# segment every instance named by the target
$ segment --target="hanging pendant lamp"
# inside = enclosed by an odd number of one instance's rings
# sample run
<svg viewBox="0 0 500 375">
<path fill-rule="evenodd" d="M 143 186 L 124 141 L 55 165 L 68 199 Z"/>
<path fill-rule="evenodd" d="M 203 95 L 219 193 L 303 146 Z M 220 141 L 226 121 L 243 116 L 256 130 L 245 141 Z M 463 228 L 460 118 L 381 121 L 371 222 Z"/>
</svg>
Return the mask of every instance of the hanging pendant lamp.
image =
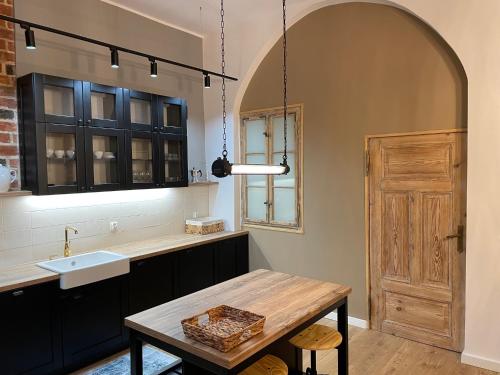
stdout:
<svg viewBox="0 0 500 375">
<path fill-rule="evenodd" d="M 283 0 L 283 78 L 284 88 L 283 92 L 284 114 L 284 147 L 283 162 L 278 165 L 246 164 L 233 164 L 228 161 L 227 156 L 228 155 L 226 141 L 226 106 L 225 79 L 222 77 L 222 109 L 223 131 L 223 145 L 222 158 L 218 157 L 212 164 L 212 174 L 217 177 L 222 178 L 231 175 L 277 175 L 288 174 L 290 170 L 287 160 L 287 69 L 286 60 L 287 56 L 286 33 L 286 0 Z M 222 74 L 225 75 L 225 55 L 224 32 L 224 11 L 223 0 L 221 0 L 221 8 L 220 12 L 221 20 L 221 64 Z"/>
</svg>

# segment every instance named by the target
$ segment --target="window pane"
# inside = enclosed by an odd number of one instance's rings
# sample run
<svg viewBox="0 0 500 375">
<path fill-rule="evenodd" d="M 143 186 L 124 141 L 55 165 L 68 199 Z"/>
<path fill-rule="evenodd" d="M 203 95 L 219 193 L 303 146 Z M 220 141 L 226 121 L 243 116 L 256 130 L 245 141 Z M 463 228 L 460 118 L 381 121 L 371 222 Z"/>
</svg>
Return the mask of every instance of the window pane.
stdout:
<svg viewBox="0 0 500 375">
<path fill-rule="evenodd" d="M 164 144 L 165 166 L 165 180 L 168 182 L 177 182 L 182 180 L 182 162 L 181 158 L 182 142 L 175 140 L 165 140 Z"/>
<path fill-rule="evenodd" d="M 248 175 L 247 177 L 246 175 L 247 186 L 253 186 L 266 187 L 267 185 L 267 176 L 263 175 Z M 246 158 L 246 163 L 249 164 L 266 164 L 266 156 L 263 154 L 259 154 L 255 155 L 248 155 Z"/>
<path fill-rule="evenodd" d="M 181 109 L 182 109 L 180 105 L 171 104 L 167 103 L 163 103 L 162 115 L 163 117 L 163 123 L 165 126 L 172 127 L 181 127 Z"/>
<path fill-rule="evenodd" d="M 287 161 L 290 168 L 290 172 L 286 175 L 281 175 L 273 176 L 274 182 L 274 187 L 289 187 L 294 188 L 295 186 L 296 167 L 295 164 L 295 153 L 287 153 L 288 158 Z M 273 156 L 273 164 L 277 165 L 283 162 L 283 155 L 280 153 L 274 153 Z"/>
<path fill-rule="evenodd" d="M 119 183 L 118 168 L 116 161 L 118 148 L 118 141 L 116 137 L 112 136 L 92 136 L 92 142 L 94 162 L 94 184 L 96 185 L 114 183 Z"/>
<path fill-rule="evenodd" d="M 273 152 L 284 151 L 284 131 L 283 116 L 278 117 L 272 117 L 273 135 Z M 291 151 L 295 150 L 295 115 L 290 113 L 287 117 L 287 150 Z"/>
<path fill-rule="evenodd" d="M 292 223 L 296 222 L 296 208 L 295 189 L 285 188 L 274 188 L 274 201 L 272 206 L 274 210 L 274 221 Z"/>
<path fill-rule="evenodd" d="M 152 148 L 152 142 L 150 139 L 136 138 L 132 138 L 131 146 L 132 150 L 132 169 L 133 183 L 153 183 Z"/>
<path fill-rule="evenodd" d="M 98 92 L 91 92 L 91 115 L 93 119 L 107 119 L 112 120 L 116 119 L 115 108 L 115 95 L 111 94 L 104 93 Z"/>
<path fill-rule="evenodd" d="M 266 153 L 266 138 L 264 134 L 266 131 L 266 124 L 265 119 L 253 119 L 251 120 L 245 120 L 244 124 L 246 131 L 246 153 Z"/>
<path fill-rule="evenodd" d="M 46 114 L 58 115 L 63 116 L 74 116 L 73 95 L 73 89 L 65 87 L 61 87 L 49 85 L 44 85 L 44 109 Z"/>
<path fill-rule="evenodd" d="M 75 134 L 63 133 L 47 133 L 46 139 L 47 173 L 48 186 L 61 185 L 76 185 L 76 169 L 75 138 Z"/>
<path fill-rule="evenodd" d="M 249 187 L 247 190 L 247 213 L 248 219 L 252 220 L 256 220 L 265 221 L 267 218 L 266 214 L 267 208 L 265 203 L 267 199 L 267 189 L 258 187 Z"/>
<path fill-rule="evenodd" d="M 151 125 L 151 103 L 146 100 L 131 98 L 130 101 L 130 110 L 131 122 L 141 124 Z"/>
</svg>

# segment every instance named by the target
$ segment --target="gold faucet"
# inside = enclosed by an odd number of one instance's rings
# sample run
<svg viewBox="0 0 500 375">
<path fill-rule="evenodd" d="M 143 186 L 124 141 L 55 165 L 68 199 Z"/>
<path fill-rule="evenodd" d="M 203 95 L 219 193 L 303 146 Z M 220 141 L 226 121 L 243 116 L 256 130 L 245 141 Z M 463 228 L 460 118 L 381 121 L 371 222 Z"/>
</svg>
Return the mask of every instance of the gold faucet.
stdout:
<svg viewBox="0 0 500 375">
<path fill-rule="evenodd" d="M 70 230 L 74 232 L 76 234 L 78 234 L 78 230 L 74 227 L 70 226 L 66 226 L 65 229 L 65 238 L 64 253 L 64 257 L 69 257 L 71 254 L 70 246 L 70 242 L 68 238 L 68 231 Z"/>
</svg>

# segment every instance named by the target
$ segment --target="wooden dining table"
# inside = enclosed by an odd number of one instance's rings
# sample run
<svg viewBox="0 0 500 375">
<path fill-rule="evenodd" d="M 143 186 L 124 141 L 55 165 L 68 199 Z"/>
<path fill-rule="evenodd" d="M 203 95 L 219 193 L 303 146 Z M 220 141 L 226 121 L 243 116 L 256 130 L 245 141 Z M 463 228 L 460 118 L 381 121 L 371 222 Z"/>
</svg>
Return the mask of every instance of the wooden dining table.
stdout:
<svg viewBox="0 0 500 375">
<path fill-rule="evenodd" d="M 130 332 L 131 375 L 139 375 L 143 374 L 142 349 L 144 342 L 180 357 L 183 362 L 183 375 L 217 374 L 222 375 L 238 373 L 262 357 L 266 354 L 273 354 L 284 360 L 288 364 L 290 374 L 302 373 L 302 351 L 296 349 L 287 341 L 292 337 L 332 311 L 337 310 L 338 329 L 344 339 L 338 349 L 338 375 L 348 375 L 348 334 L 347 319 L 348 307 L 347 298 L 351 291 L 350 287 L 333 283 L 266 270 L 260 269 L 128 317 L 124 321 Z M 265 316 L 266 320 L 263 332 L 225 353 L 186 337 L 181 326 L 181 320 L 200 314 L 209 309 L 223 304 Z"/>
</svg>

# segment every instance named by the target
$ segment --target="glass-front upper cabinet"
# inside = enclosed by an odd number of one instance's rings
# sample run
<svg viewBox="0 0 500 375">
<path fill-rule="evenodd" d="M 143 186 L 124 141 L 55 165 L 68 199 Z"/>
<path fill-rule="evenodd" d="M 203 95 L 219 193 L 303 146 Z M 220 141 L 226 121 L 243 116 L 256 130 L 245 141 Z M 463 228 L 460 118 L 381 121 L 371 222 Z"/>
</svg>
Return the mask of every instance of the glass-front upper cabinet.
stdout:
<svg viewBox="0 0 500 375">
<path fill-rule="evenodd" d="M 33 185 L 39 194 L 49 194 L 74 193 L 85 190 L 85 170 L 83 128 L 69 125 L 62 125 L 37 123 L 38 150 L 37 151 L 39 156 L 37 161 L 33 161 L 26 157 L 25 161 L 26 165 L 31 165 L 31 168 L 26 168 L 24 176 L 26 183 Z M 38 173 L 38 177 L 32 174 Z"/>
<path fill-rule="evenodd" d="M 157 166 L 157 155 L 153 141 L 153 135 L 151 132 L 131 131 L 126 144 L 130 144 L 129 154 L 127 166 L 128 183 L 127 185 L 131 188 L 143 188 L 156 187 L 160 186 L 159 182 Z"/>
<path fill-rule="evenodd" d="M 123 89 L 121 88 L 102 85 L 89 82 L 83 82 L 83 97 L 84 117 L 85 125 L 106 128 L 122 128 L 124 123 L 123 118 Z"/>
<path fill-rule="evenodd" d="M 32 78 L 35 91 L 34 99 L 35 103 L 36 121 L 57 124 L 82 125 L 83 120 L 82 95 L 82 83 L 81 81 L 62 78 L 39 74 L 33 74 L 27 77 Z M 22 91 L 24 85 L 19 85 Z M 28 85 L 27 89 L 31 90 Z"/>
<path fill-rule="evenodd" d="M 86 179 L 89 191 L 96 191 L 117 190 L 125 187 L 125 167 L 126 163 L 125 142 L 125 130 L 113 129 L 85 128 Z"/>
<path fill-rule="evenodd" d="M 158 96 L 158 111 L 160 131 L 165 133 L 174 134 L 186 134 L 187 112 L 187 108 L 186 101 L 182 99 L 162 96 Z"/>
<path fill-rule="evenodd" d="M 156 96 L 152 94 L 128 89 L 123 89 L 124 105 L 124 120 L 126 124 L 130 124 L 130 130 L 149 131 L 156 131 L 160 128 L 158 126 L 157 103 Z"/>
<path fill-rule="evenodd" d="M 161 134 L 159 135 L 160 143 L 159 147 L 160 161 L 160 179 L 162 182 L 162 186 L 187 186 L 188 182 L 187 159 L 186 161 L 187 151 L 187 140 L 185 136 L 175 135 Z"/>
</svg>

